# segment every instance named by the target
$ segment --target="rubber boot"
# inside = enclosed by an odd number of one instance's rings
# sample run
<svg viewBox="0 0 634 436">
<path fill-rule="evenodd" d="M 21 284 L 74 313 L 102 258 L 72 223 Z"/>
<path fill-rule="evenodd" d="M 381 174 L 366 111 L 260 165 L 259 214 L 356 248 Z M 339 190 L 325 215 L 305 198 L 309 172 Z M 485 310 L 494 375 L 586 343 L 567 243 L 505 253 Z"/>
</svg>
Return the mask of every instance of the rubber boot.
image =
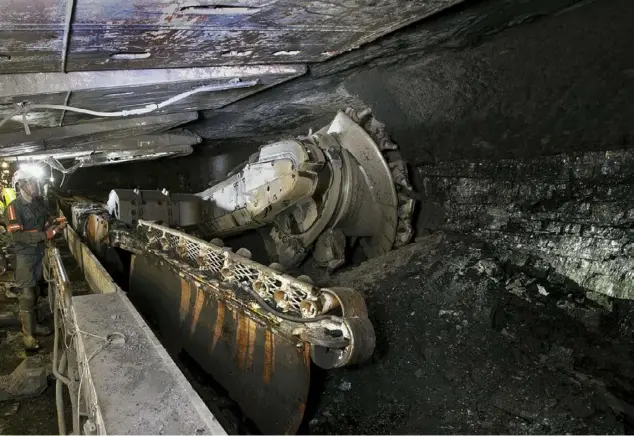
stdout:
<svg viewBox="0 0 634 436">
<path fill-rule="evenodd" d="M 53 332 L 53 330 L 49 327 L 41 323 L 40 317 L 38 316 L 37 315 L 38 313 L 36 309 L 35 313 L 36 313 L 36 319 L 35 336 L 50 336 Z M 40 298 L 36 295 L 34 306 L 35 307 L 37 307 L 37 302 Z"/>
<path fill-rule="evenodd" d="M 20 317 L 22 325 L 22 331 L 24 344 L 27 351 L 34 351 L 40 348 L 39 344 L 35 337 L 36 323 L 36 319 L 34 309 L 29 311 L 20 311 Z"/>
<path fill-rule="evenodd" d="M 36 291 L 34 287 L 28 287 L 20 290 L 19 300 L 20 314 L 24 344 L 27 351 L 31 351 L 39 349 L 39 343 L 35 338 L 37 322 L 35 311 Z"/>
</svg>

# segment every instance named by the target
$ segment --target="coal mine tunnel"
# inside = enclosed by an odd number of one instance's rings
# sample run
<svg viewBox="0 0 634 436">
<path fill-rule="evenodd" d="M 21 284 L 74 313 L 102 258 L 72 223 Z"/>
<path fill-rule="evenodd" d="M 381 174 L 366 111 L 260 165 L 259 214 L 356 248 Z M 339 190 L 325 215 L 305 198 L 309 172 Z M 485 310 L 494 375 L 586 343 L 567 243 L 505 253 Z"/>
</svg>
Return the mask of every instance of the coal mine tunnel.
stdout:
<svg viewBox="0 0 634 436">
<path fill-rule="evenodd" d="M 13 434 L 627 434 L 634 432 L 634 8 L 633 0 L 348 0 L 344 1 L 0 0 L 0 172 L 2 221 L 0 231 L 0 433 Z M 27 346 L 24 271 L 37 276 L 35 318 L 54 333 L 39 337 L 36 351 Z M 23 244 L 42 251 L 40 276 L 25 266 Z M 32 213 L 58 217 L 49 227 L 32 228 Z M 45 207 L 32 209 L 39 196 Z"/>
</svg>

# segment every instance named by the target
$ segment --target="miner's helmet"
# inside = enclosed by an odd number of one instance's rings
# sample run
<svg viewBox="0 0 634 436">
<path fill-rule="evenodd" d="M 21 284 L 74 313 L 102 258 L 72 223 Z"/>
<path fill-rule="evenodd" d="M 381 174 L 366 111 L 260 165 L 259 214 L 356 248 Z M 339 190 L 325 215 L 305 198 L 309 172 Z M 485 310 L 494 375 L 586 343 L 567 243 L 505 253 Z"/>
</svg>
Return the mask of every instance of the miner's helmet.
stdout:
<svg viewBox="0 0 634 436">
<path fill-rule="evenodd" d="M 37 178 L 31 173 L 22 169 L 17 169 L 13 175 L 12 180 L 12 186 L 17 193 L 22 185 L 31 181 L 37 186 Z"/>
</svg>

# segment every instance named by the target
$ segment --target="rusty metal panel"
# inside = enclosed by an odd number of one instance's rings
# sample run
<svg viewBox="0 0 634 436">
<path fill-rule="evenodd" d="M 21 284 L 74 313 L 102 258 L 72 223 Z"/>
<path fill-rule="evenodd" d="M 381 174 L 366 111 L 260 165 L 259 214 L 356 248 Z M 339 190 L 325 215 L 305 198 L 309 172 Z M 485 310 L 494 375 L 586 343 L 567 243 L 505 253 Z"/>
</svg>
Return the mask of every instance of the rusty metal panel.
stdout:
<svg viewBox="0 0 634 436">
<path fill-rule="evenodd" d="M 226 83 L 228 79 L 218 80 L 208 80 L 189 81 L 167 84 L 160 83 L 156 85 L 119 87 L 96 91 L 92 90 L 73 92 L 68 104 L 78 107 L 89 107 L 94 110 L 101 111 L 109 111 L 142 107 L 148 104 L 159 103 L 175 95 L 201 86 Z M 272 84 L 268 82 L 255 85 L 249 88 L 229 90 L 225 91 L 196 94 L 177 103 L 166 107 L 163 112 L 177 112 L 187 110 L 199 110 L 220 108 L 249 94 L 260 91 Z M 160 110 L 152 113 L 159 114 Z"/>
<path fill-rule="evenodd" d="M 462 1 L 456 0 L 413 1 L 409 0 L 355 0 L 306 2 L 299 0 L 230 0 L 223 2 L 212 0 L 117 0 L 105 2 L 98 0 L 76 0 L 72 26 L 70 70 L 107 70 L 123 68 L 155 68 L 163 66 L 218 65 L 322 61 L 360 46 L 390 32 Z M 0 18 L 0 72 L 60 71 L 64 44 L 66 0 L 1 0 L 0 5 L 4 12 Z M 149 58 L 113 61 L 109 56 L 116 53 L 129 53 L 133 50 L 150 54 Z"/>
<path fill-rule="evenodd" d="M 8 30 L 0 24 L 0 72 L 5 73 L 38 72 L 46 72 L 59 70 L 61 62 L 61 50 L 63 43 L 63 31 L 32 29 Z"/>
<path fill-rule="evenodd" d="M 10 156 L 21 153 L 38 151 L 48 147 L 55 148 L 67 146 L 79 146 L 84 144 L 98 142 L 106 139 L 111 140 L 136 136 L 157 132 L 162 132 L 172 127 L 197 119 L 197 112 L 186 112 L 182 113 L 119 119 L 84 124 L 35 130 L 30 135 L 20 132 L 0 134 L 0 156 Z"/>
<path fill-rule="evenodd" d="M 144 135 L 116 140 L 84 144 L 80 146 L 75 146 L 56 148 L 49 147 L 43 150 L 28 153 L 12 158 L 16 160 L 44 159 L 49 156 L 53 155 L 58 159 L 73 159 L 81 156 L 85 157 L 89 155 L 108 155 L 112 152 L 148 150 L 149 153 L 153 153 L 158 150 L 183 151 L 183 146 L 189 146 L 199 143 L 203 140 L 196 135 L 184 134 L 159 134 L 157 135 Z"/>
<path fill-rule="evenodd" d="M 171 113 L 219 108 L 262 90 L 304 74 L 307 69 L 304 65 L 289 64 L 281 65 L 190 68 L 88 72 L 28 74 L 10 74 L 0 75 L 0 117 L 6 116 L 16 108 L 16 103 L 69 105 L 99 111 L 113 111 L 140 107 L 152 103 L 158 103 L 176 95 L 204 85 L 223 84 L 234 79 L 245 81 L 257 79 L 258 83 L 254 86 L 194 95 L 153 114 Z M 26 116 L 31 129 L 75 124 L 89 120 L 93 122 L 104 118 L 67 111 L 35 109 Z M 0 132 L 23 131 L 22 116 L 16 115 L 0 128 Z"/>
<path fill-rule="evenodd" d="M 64 14 L 66 7 L 66 0 L 0 0 L 0 54 L 0 72 L 5 73 L 53 71 L 59 70 L 61 63 L 64 29 Z"/>
<path fill-rule="evenodd" d="M 249 418 L 266 434 L 290 434 L 296 432 L 302 419 L 308 395 L 310 376 L 310 356 L 308 345 L 283 335 L 272 326 L 255 317 L 221 291 L 210 286 L 181 275 L 158 257 L 152 254 L 133 256 L 128 294 L 130 298 L 148 319 L 155 323 L 166 347 L 174 353 L 183 349 L 191 356 L 229 392 L 229 396 L 240 405 L 243 413 Z"/>
<path fill-rule="evenodd" d="M 27 102 L 35 104 L 63 104 L 67 93 L 65 92 L 53 92 L 51 93 L 42 93 L 37 95 L 33 94 L 18 94 L 20 93 L 0 95 L 0 115 L 3 115 L 11 110 L 15 109 L 15 104 Z M 4 75 L 0 77 L 0 92 L 5 90 L 3 88 L 13 85 L 13 84 L 4 85 L 1 79 Z M 14 75 L 18 77 L 24 75 Z"/>
<path fill-rule="evenodd" d="M 322 0 L 308 2 L 301 0 L 228 0 L 224 1 L 212 0 L 116 0 L 109 2 L 109 7 L 102 7 L 100 0 L 78 0 L 75 17 L 76 24 L 101 24 L 135 26 L 150 26 L 171 27 L 184 29 L 205 27 L 219 29 L 300 29 L 306 31 L 348 31 L 353 28 L 379 36 L 393 28 L 402 26 L 419 19 L 460 0 L 413 1 L 409 0 L 342 0 L 338 1 Z"/>
<path fill-rule="evenodd" d="M 0 15 L 0 27 L 4 29 L 8 27 L 22 27 L 26 26 L 55 27 L 55 25 L 63 25 L 64 21 L 64 14 L 66 6 L 66 0 L 0 0 L 0 7 L 3 11 Z"/>
<path fill-rule="evenodd" d="M 263 30 L 241 30 L 179 29 L 159 28 L 143 30 L 124 27 L 105 26 L 89 29 L 82 27 L 74 29 L 70 43 L 70 51 L 67 64 L 69 71 L 151 68 L 186 67 L 217 65 L 245 65 L 263 63 L 292 63 L 322 60 L 331 51 L 342 51 L 351 39 L 357 39 L 364 36 L 358 32 L 318 32 Z"/>
<path fill-rule="evenodd" d="M 243 80 L 257 79 L 259 83 L 251 87 L 207 93 L 196 94 L 177 103 L 169 106 L 163 110 L 154 112 L 156 114 L 221 108 L 243 98 L 273 86 L 304 74 L 307 69 L 302 65 L 271 65 L 267 66 L 239 67 L 220 67 L 217 73 L 222 74 L 222 78 L 211 74 L 206 77 L 198 78 L 194 76 L 189 79 L 185 77 L 179 82 L 149 84 L 141 86 L 114 87 L 100 90 L 83 90 L 72 92 L 68 104 L 78 107 L 89 107 L 94 110 L 101 111 L 109 111 L 136 108 L 149 104 L 158 103 L 172 97 L 178 93 L 185 92 L 200 86 L 226 83 L 229 79 L 236 78 Z M 71 112 L 67 112 L 64 119 L 64 124 L 75 124 L 82 121 L 95 118 L 87 115 Z M 230 72 L 235 75 L 229 77 Z"/>
<path fill-rule="evenodd" d="M 413 1 L 409 0 L 371 0 L 315 1 L 307 2 L 300 0 L 230 0 L 221 2 L 214 0 L 117 0 L 108 8 L 100 7 L 98 0 L 78 0 L 75 17 L 74 56 L 73 69 L 111 69 L 107 56 L 119 52 L 134 52 L 151 57 L 129 61 L 120 61 L 121 68 L 138 68 L 154 66 L 173 65 L 172 60 L 184 65 L 205 65 L 294 62 L 319 62 L 358 47 L 388 33 L 462 1 L 458 0 Z M 164 44 L 174 46 L 160 48 Z"/>
<path fill-rule="evenodd" d="M 62 73 L 22 74 L 18 75 L 6 74 L 0 75 L 0 102 L 5 103 L 6 99 L 43 94 L 51 94 L 71 92 L 76 93 L 90 93 L 90 97 L 98 97 L 113 93 L 128 91 L 135 93 L 143 93 L 155 86 L 162 85 L 170 89 L 185 84 L 191 85 L 221 83 L 237 78 L 246 81 L 257 79 L 262 84 L 274 84 L 304 74 L 307 68 L 301 64 L 270 64 L 253 66 L 230 66 L 164 69 L 98 71 Z M 239 88 L 243 92 L 251 92 L 253 88 Z M 228 91 L 217 91 L 215 95 L 223 94 Z M 117 98 L 127 97 L 124 95 Z"/>
</svg>

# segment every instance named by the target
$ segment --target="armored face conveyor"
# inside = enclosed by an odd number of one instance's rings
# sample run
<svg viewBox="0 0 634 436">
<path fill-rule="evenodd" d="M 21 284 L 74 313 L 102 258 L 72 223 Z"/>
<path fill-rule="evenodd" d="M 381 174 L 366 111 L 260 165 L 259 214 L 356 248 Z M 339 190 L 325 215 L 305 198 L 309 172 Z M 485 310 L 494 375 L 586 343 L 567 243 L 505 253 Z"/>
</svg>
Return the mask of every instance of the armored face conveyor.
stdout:
<svg viewBox="0 0 634 436">
<path fill-rule="evenodd" d="M 178 230 L 141 220 L 134 229 L 125 229 L 103 211 L 85 204 L 74 204 L 74 222 L 81 236 L 69 228 L 68 239 L 71 250 L 82 266 L 88 282 L 96 288 L 107 288 L 109 294 L 69 297 L 60 291 L 69 288 L 60 281 L 58 301 L 68 301 L 71 308 L 63 312 L 75 329 L 95 316 L 100 319 L 99 334 L 117 328 L 124 319 L 143 324 L 143 334 L 154 336 L 139 314 L 149 322 L 167 351 L 174 357 L 184 352 L 217 381 L 240 410 L 262 433 L 287 434 L 296 432 L 302 420 L 308 398 L 311 362 L 326 369 L 364 362 L 372 355 L 375 343 L 374 330 L 368 318 L 364 300 L 358 292 L 344 288 L 317 288 L 303 276 L 301 280 L 251 260 L 246 250 L 233 250 L 198 239 Z M 104 393 L 99 391 L 99 370 L 92 370 L 117 349 L 109 346 L 102 351 L 105 357 L 85 361 L 92 351 L 85 343 L 98 347 L 101 342 L 98 338 L 77 336 L 76 347 L 84 358 L 95 404 L 115 404 L 98 400 Z M 110 270 L 115 257 L 119 270 L 127 271 L 127 294 L 117 287 L 97 258 Z M 116 347 L 137 347 L 129 339 Z M 111 433 L 106 421 L 101 418 L 105 433 Z M 145 372 L 145 363 L 139 362 L 138 371 Z M 108 387 L 117 384 L 116 377 L 108 381 Z M 141 394 L 135 393 L 138 402 L 146 401 Z M 78 220 L 76 211 L 88 211 Z M 172 428 L 169 433 L 188 433 Z M 129 433 L 119 426 L 116 433 Z M 238 432 L 229 424 L 227 432 Z M 166 353 L 160 353 L 162 359 L 169 359 Z M 230 417 L 219 422 L 232 422 Z M 204 433 L 216 431 L 210 427 Z"/>
</svg>

